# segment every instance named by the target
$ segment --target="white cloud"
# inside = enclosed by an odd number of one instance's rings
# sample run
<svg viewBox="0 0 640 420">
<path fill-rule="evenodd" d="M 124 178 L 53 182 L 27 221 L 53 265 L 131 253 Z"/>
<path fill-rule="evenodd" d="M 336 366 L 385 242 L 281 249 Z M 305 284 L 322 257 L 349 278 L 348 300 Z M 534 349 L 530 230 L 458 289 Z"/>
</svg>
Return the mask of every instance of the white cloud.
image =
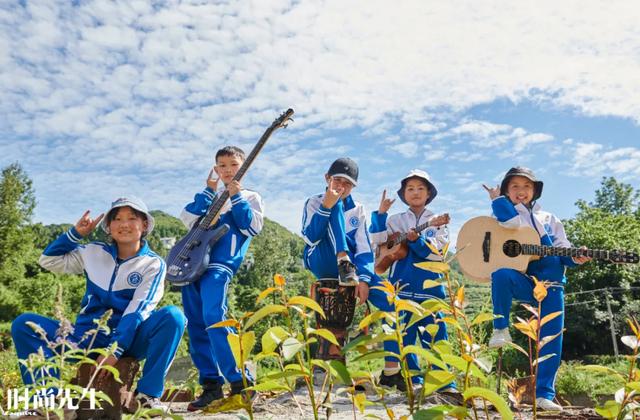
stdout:
<svg viewBox="0 0 640 420">
<path fill-rule="evenodd" d="M 161 3 L 96 0 L 89 2 L 25 2 L 0 11 L 0 162 L 21 161 L 35 180 L 40 201 L 39 216 L 52 222 L 68 209 L 57 197 L 72 197 L 70 201 L 92 203 L 116 190 L 112 184 L 124 184 L 148 197 L 150 202 L 177 210 L 198 188 L 211 163 L 212 151 L 224 144 L 238 144 L 248 150 L 277 114 L 291 105 L 296 109 L 295 123 L 285 132 L 275 133 L 246 180 L 271 199 L 309 195 L 322 186 L 322 176 L 331 159 L 348 154 L 380 171 L 370 170 L 368 176 L 381 184 L 399 176 L 413 163 L 395 162 L 394 152 L 404 158 L 423 156 L 442 173 L 441 160 L 463 165 L 494 156 L 494 149 L 502 149 L 499 157 L 510 158 L 540 147 L 558 160 L 563 157 L 550 133 L 463 117 L 471 107 L 504 98 L 517 102 L 531 99 L 551 108 L 567 108 L 586 115 L 617 116 L 640 122 L 638 25 L 640 9 L 633 4 L 540 1 L 533 5 L 506 1 L 490 6 L 457 1 L 442 3 L 405 1 L 391 7 L 383 0 L 336 1 L 253 1 L 217 4 L 178 2 Z M 597 147 L 581 143 L 580 152 L 572 156 L 572 170 L 636 175 L 636 149 Z M 360 191 L 377 205 L 378 185 L 367 187 L 365 182 Z M 273 217 L 290 226 L 285 206 L 277 204 Z M 289 196 L 282 190 L 297 190 Z"/>
</svg>

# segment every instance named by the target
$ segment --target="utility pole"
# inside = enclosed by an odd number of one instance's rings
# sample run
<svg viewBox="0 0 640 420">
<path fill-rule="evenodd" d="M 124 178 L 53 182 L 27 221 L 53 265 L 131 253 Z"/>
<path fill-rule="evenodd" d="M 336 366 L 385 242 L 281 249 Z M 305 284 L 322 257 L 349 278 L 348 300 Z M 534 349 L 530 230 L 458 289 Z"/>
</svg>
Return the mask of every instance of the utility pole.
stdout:
<svg viewBox="0 0 640 420">
<path fill-rule="evenodd" d="M 615 356 L 618 356 L 619 354 L 617 343 L 613 314 L 611 308 L 609 296 L 609 292 L 608 288 L 605 292 L 605 296 L 608 315 L 609 317 L 610 329 Z"/>
</svg>

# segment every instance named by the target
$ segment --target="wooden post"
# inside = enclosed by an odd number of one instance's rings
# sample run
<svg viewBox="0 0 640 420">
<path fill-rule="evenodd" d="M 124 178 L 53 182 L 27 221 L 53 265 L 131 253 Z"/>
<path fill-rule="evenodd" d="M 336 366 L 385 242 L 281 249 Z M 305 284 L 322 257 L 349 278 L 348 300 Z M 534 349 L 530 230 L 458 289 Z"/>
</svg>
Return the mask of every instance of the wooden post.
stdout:
<svg viewBox="0 0 640 420">
<path fill-rule="evenodd" d="M 615 356 L 618 356 L 619 354 L 615 329 L 615 325 L 613 315 L 611 308 L 608 290 L 608 288 L 605 292 L 605 297 L 607 308 L 608 315 L 609 317 L 610 329 Z"/>
</svg>

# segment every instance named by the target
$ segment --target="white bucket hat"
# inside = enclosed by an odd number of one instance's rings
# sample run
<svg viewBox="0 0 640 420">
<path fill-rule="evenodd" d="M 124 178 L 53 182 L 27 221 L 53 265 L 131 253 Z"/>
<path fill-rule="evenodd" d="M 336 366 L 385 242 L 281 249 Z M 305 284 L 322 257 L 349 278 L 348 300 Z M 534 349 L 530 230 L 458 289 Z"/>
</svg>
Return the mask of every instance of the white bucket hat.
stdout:
<svg viewBox="0 0 640 420">
<path fill-rule="evenodd" d="M 127 206 L 132 208 L 145 214 L 147 221 L 147 228 L 145 234 L 151 233 L 154 227 L 155 222 L 153 216 L 149 212 L 147 207 L 144 202 L 140 199 L 134 196 L 126 197 L 119 198 L 112 202 L 110 209 L 106 212 L 101 222 L 101 228 L 108 234 L 110 233 L 107 225 L 109 218 L 111 212 L 118 208 Z"/>
<path fill-rule="evenodd" d="M 406 186 L 407 181 L 411 178 L 419 178 L 425 181 L 427 185 L 429 196 L 425 204 L 426 205 L 430 203 L 434 199 L 437 194 L 437 189 L 430 180 L 429 174 L 425 171 L 417 169 L 412 169 L 401 181 L 401 188 L 397 192 L 398 195 L 403 203 L 408 204 L 405 200 L 404 195 L 404 190 Z"/>
</svg>

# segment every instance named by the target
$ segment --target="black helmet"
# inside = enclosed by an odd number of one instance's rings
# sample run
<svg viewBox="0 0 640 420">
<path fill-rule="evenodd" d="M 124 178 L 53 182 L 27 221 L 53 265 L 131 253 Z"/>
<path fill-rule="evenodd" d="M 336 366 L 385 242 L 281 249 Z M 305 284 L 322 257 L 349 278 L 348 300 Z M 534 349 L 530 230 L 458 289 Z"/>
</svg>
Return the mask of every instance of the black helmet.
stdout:
<svg viewBox="0 0 640 420">
<path fill-rule="evenodd" d="M 508 184 L 510 179 L 515 176 L 519 176 L 524 177 L 530 180 L 534 183 L 534 192 L 532 201 L 536 201 L 541 196 L 543 188 L 543 182 L 538 180 L 533 173 L 531 169 L 524 167 L 512 167 L 505 175 L 500 187 L 500 194 L 506 196 L 507 194 Z"/>
</svg>

